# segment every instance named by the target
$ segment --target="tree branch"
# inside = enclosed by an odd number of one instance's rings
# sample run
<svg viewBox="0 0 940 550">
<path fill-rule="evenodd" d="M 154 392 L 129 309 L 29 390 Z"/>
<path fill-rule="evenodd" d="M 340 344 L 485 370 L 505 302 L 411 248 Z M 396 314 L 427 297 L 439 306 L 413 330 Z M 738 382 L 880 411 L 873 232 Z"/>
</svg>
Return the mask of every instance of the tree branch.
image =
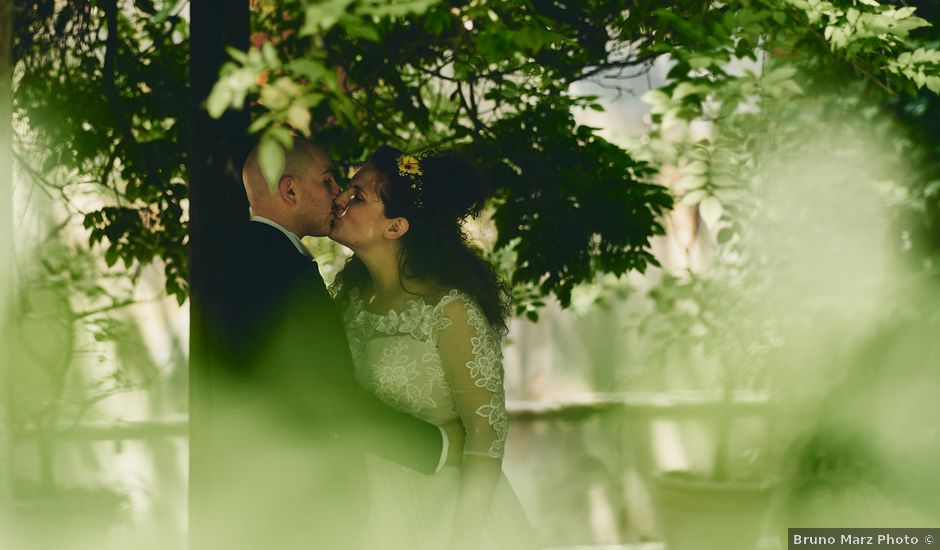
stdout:
<svg viewBox="0 0 940 550">
<path fill-rule="evenodd" d="M 886 84 L 881 81 L 865 68 L 846 56 L 841 52 L 830 48 L 833 55 L 842 58 L 842 60 L 848 63 L 869 80 L 878 86 L 887 93 L 892 96 L 897 94 Z M 809 28 L 810 32 L 824 44 L 828 47 L 830 43 L 816 28 Z M 799 19 L 795 14 L 790 15 L 799 21 Z"/>
<path fill-rule="evenodd" d="M 102 307 L 73 314 L 72 319 L 73 321 L 82 319 L 133 305 L 156 301 L 162 298 L 162 296 L 155 296 L 154 298 L 138 300 L 134 299 L 127 299 L 119 302 L 115 302 L 107 306 L 102 306 Z"/>
<path fill-rule="evenodd" d="M 105 45 L 105 53 L 103 67 L 103 77 L 106 96 L 114 117 L 114 121 L 121 133 L 123 141 L 128 149 L 136 149 L 139 145 L 133 134 L 130 123 L 124 115 L 121 108 L 115 80 L 115 58 L 118 45 L 118 34 L 117 21 L 118 13 L 116 0 L 103 0 L 101 5 L 106 14 L 107 34 Z M 139 159 L 147 175 L 154 184 L 159 183 L 159 177 L 148 158 L 144 157 Z"/>
<path fill-rule="evenodd" d="M 648 67 L 634 76 L 638 76 L 647 73 L 652 66 L 652 62 L 662 54 L 648 54 L 634 59 L 608 62 L 597 65 L 590 69 L 585 71 L 578 75 L 574 75 L 565 81 L 566 86 L 574 83 L 614 69 L 618 69 L 622 70 L 628 68 L 646 64 Z"/>
<path fill-rule="evenodd" d="M 39 181 L 42 185 L 40 186 L 42 190 L 49 198 L 53 198 L 53 196 L 46 187 L 52 188 L 61 191 L 61 187 L 58 186 L 49 181 L 40 173 L 36 169 L 32 167 L 30 163 L 14 150 L 12 154 L 14 158 L 21 167 L 25 168 L 31 177 Z"/>
<path fill-rule="evenodd" d="M 474 127 L 478 132 L 487 133 L 492 136 L 496 137 L 494 133 L 479 119 L 475 111 L 471 106 L 466 97 L 462 89 L 462 85 L 458 82 L 457 86 L 457 90 L 461 103 L 464 108 Z"/>
</svg>

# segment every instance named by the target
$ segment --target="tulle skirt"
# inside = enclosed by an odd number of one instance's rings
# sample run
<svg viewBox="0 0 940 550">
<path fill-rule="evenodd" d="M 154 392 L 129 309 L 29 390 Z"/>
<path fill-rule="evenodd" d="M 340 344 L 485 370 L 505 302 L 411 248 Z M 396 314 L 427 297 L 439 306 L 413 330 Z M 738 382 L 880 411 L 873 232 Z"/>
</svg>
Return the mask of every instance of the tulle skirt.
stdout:
<svg viewBox="0 0 940 550">
<path fill-rule="evenodd" d="M 370 501 L 367 532 L 369 547 L 393 550 L 443 550 L 449 547 L 454 524 L 460 485 L 460 470 L 453 466 L 445 466 L 438 474 L 426 475 L 373 455 L 367 455 Z M 505 475 L 501 475 L 486 519 L 480 527 L 480 550 L 533 550 L 538 548 L 534 531 L 518 499 Z"/>
</svg>

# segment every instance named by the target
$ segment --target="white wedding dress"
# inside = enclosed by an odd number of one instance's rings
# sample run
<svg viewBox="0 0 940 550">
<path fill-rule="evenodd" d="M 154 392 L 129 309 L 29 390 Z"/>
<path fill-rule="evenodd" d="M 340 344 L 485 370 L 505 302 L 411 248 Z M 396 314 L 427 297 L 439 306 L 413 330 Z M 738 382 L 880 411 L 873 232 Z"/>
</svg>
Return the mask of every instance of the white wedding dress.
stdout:
<svg viewBox="0 0 940 550">
<path fill-rule="evenodd" d="M 460 419 L 468 433 L 463 453 L 501 461 L 508 429 L 500 341 L 474 300 L 462 292 L 452 290 L 436 304 L 428 304 L 420 297 L 409 301 L 402 312 L 391 311 L 382 315 L 367 311 L 359 294 L 354 290 L 343 315 L 359 382 L 390 406 L 438 426 Z M 457 517 L 461 469 L 448 465 L 436 474 L 428 476 L 376 456 L 368 455 L 370 494 L 369 527 L 370 547 L 395 550 L 442 550 L 448 548 L 455 523 L 465 519 Z M 504 475 L 500 474 L 487 515 L 473 531 L 479 533 L 481 550 L 523 550 L 536 548 L 535 536 L 514 492 Z"/>
</svg>

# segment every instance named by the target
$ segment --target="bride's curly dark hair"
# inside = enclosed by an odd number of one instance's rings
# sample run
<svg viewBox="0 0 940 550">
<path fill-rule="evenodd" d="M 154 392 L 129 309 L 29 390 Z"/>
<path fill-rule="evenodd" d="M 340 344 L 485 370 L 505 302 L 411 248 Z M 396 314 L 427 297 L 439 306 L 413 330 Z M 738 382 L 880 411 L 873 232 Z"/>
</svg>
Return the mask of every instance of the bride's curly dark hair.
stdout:
<svg viewBox="0 0 940 550">
<path fill-rule="evenodd" d="M 413 179 L 399 174 L 397 160 L 405 153 L 390 146 L 382 145 L 368 158 L 367 163 L 377 170 L 381 176 L 378 187 L 387 218 L 403 217 L 409 221 L 409 229 L 401 238 L 402 249 L 399 258 L 399 270 L 404 278 L 429 281 L 447 289 L 456 289 L 469 295 L 478 303 L 491 326 L 502 336 L 507 332 L 507 321 L 511 308 L 511 290 L 492 267 L 470 244 L 461 226 L 463 220 L 479 212 L 489 194 L 487 181 L 472 163 L 452 151 L 438 152 L 422 157 L 420 161 L 420 189 L 412 189 Z M 346 303 L 353 288 L 362 291 L 370 282 L 370 276 L 364 263 L 354 254 L 333 282 L 332 289 L 341 305 Z"/>
</svg>

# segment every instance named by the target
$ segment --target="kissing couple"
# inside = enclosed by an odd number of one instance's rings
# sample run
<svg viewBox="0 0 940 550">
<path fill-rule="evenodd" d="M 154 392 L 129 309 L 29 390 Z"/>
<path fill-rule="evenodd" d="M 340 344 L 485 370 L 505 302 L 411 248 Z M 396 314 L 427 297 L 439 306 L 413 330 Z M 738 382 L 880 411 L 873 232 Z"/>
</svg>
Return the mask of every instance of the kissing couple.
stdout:
<svg viewBox="0 0 940 550">
<path fill-rule="evenodd" d="M 486 197 L 485 179 L 474 165 L 452 151 L 412 155 L 389 146 L 378 147 L 342 191 L 337 182 L 333 163 L 320 146 L 296 136 L 278 182 L 267 182 L 259 168 L 257 147 L 249 153 L 241 174 L 252 214 L 228 241 L 226 259 L 206 297 L 205 324 L 212 351 L 194 392 L 193 414 L 205 420 L 194 424 L 192 468 L 193 541 L 199 548 L 490 550 L 536 548 L 532 529 L 501 468 L 508 428 L 501 346 L 510 310 L 510 292 L 493 268 L 474 251 L 461 227 L 464 220 L 479 211 Z M 354 252 L 328 291 L 311 252 L 300 242 L 304 236 L 326 236 Z"/>
</svg>

